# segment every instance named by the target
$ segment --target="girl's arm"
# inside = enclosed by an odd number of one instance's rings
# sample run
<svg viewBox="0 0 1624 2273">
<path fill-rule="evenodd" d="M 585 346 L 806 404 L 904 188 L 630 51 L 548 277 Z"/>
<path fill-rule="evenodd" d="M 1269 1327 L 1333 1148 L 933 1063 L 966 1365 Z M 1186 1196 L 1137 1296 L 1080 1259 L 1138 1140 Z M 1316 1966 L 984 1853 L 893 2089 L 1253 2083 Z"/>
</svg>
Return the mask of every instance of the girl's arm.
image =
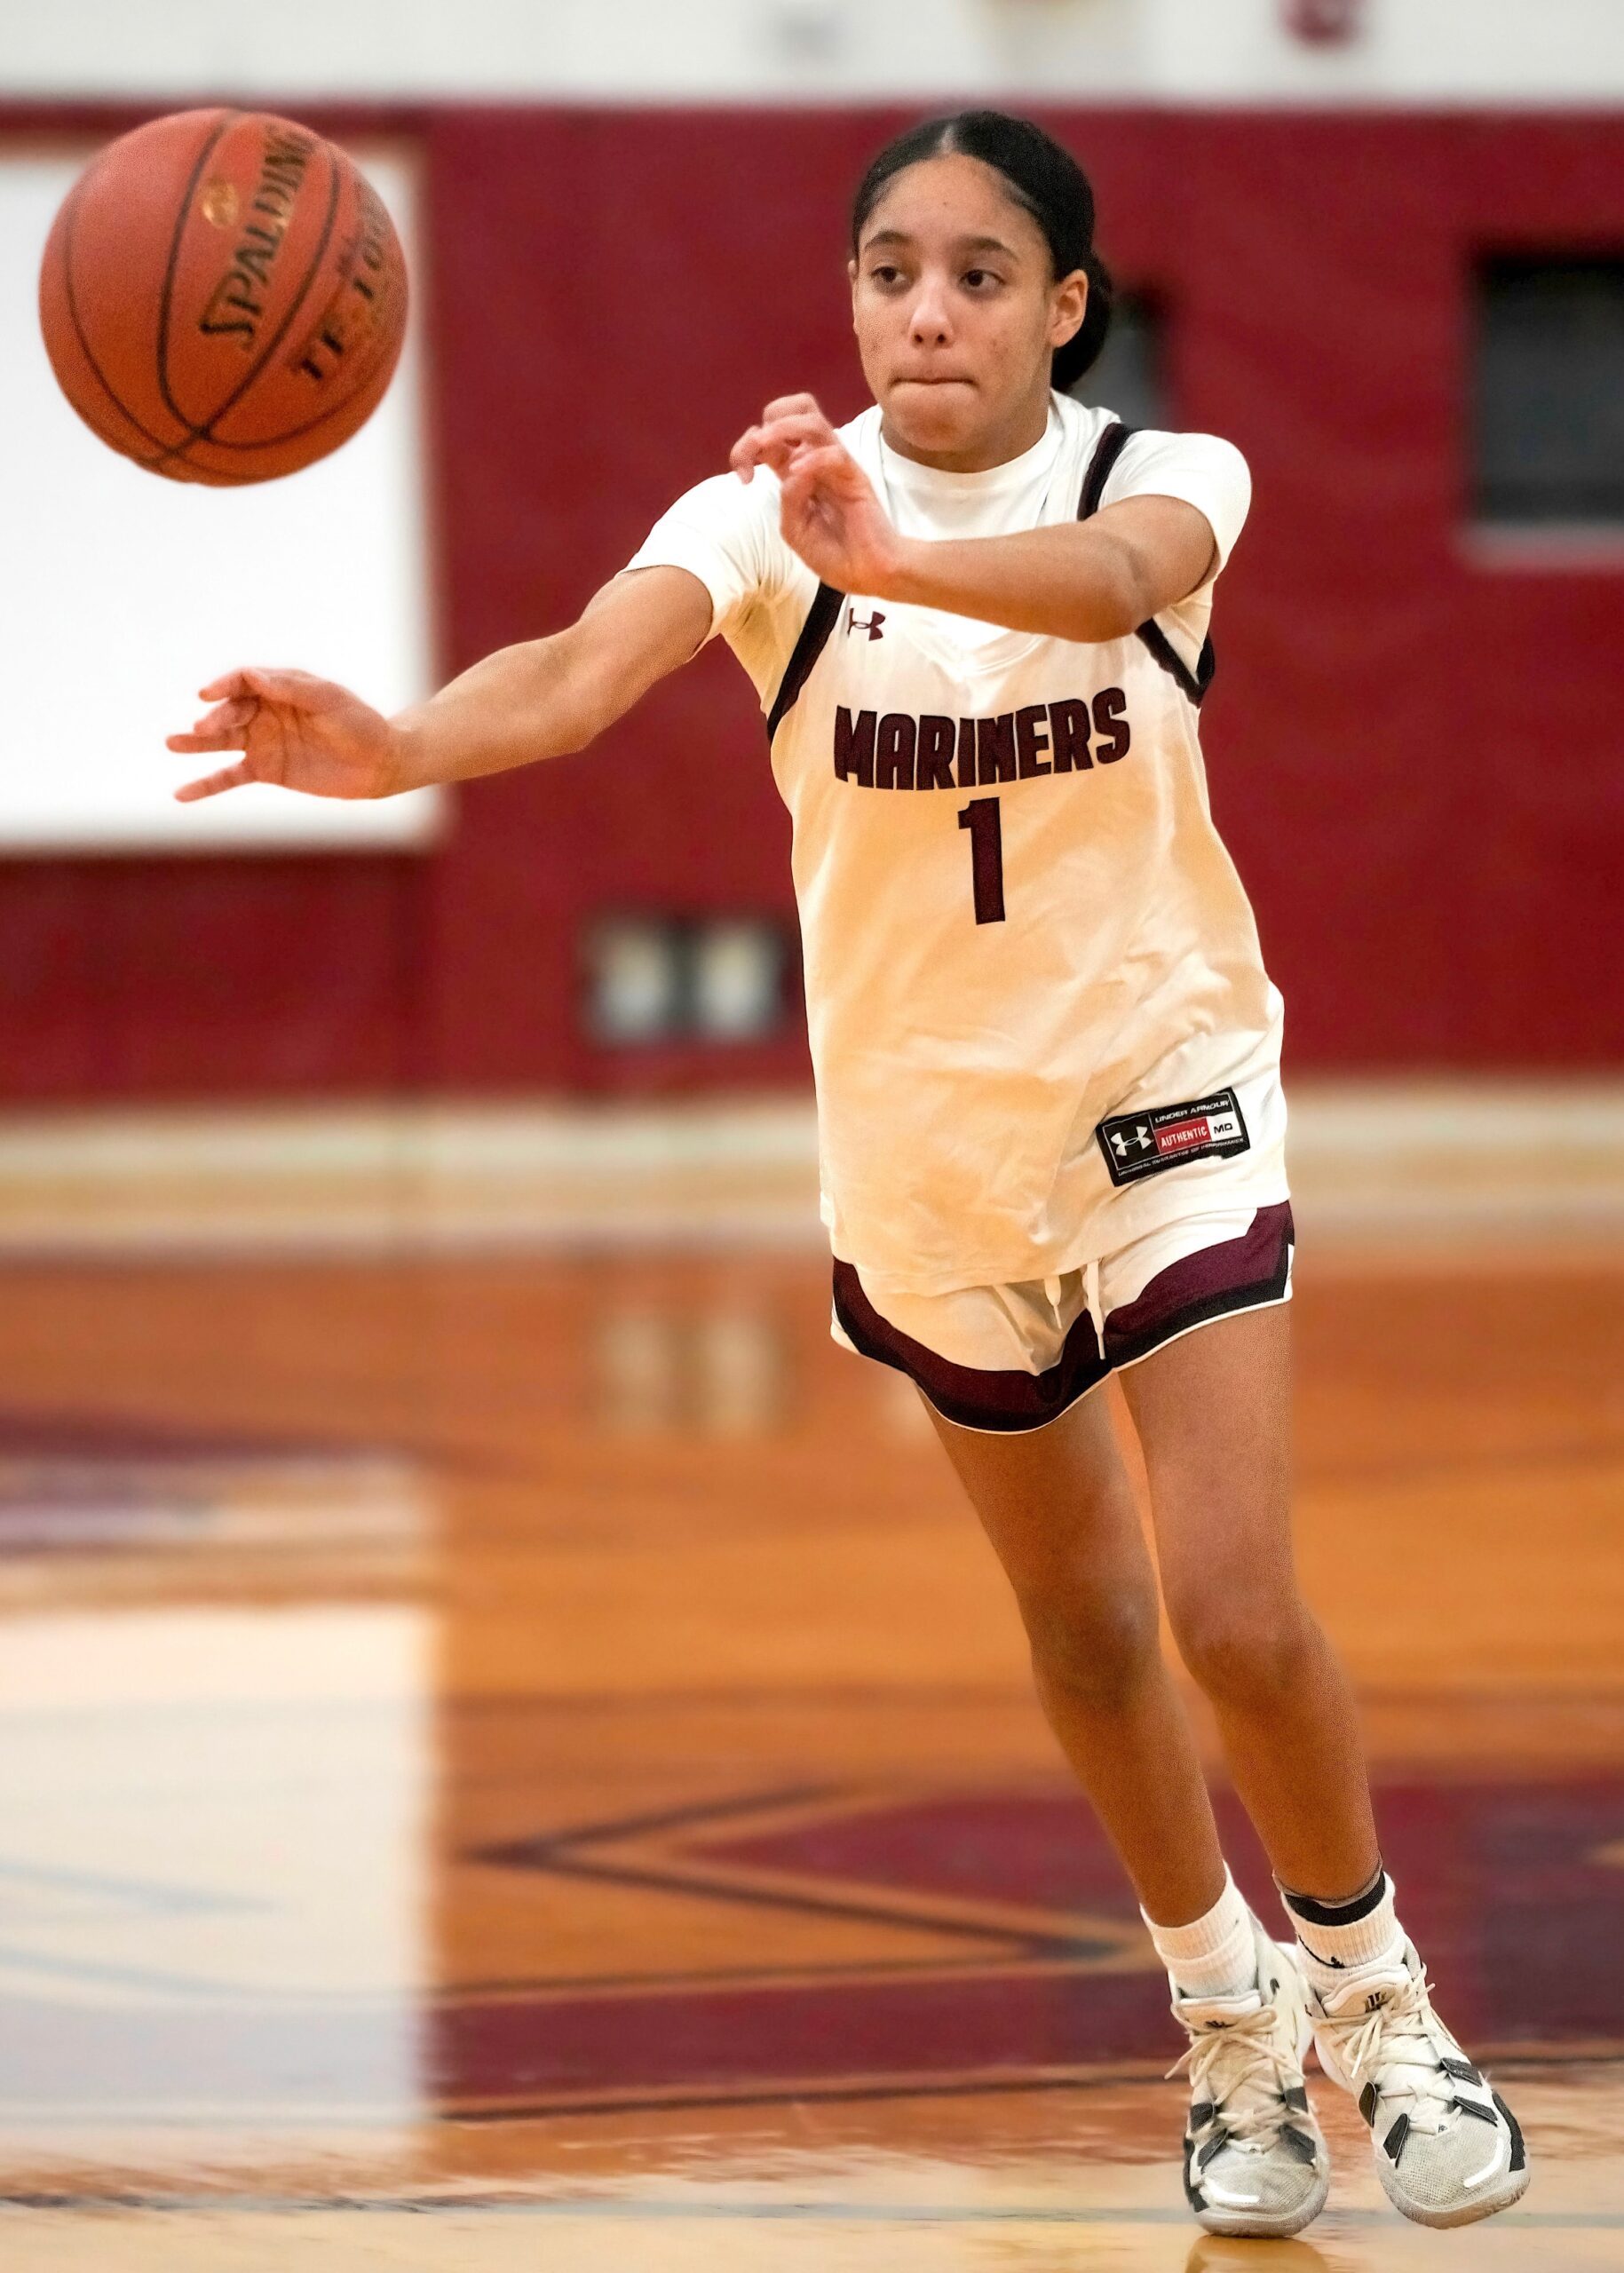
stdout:
<svg viewBox="0 0 1624 2273">
<path fill-rule="evenodd" d="M 241 752 L 236 763 L 189 782 L 175 793 L 181 801 L 195 801 L 255 780 L 329 796 L 365 799 L 501 771 L 583 748 L 634 705 L 653 684 L 692 657 L 711 628 L 711 599 L 704 586 L 686 570 L 661 565 L 618 576 L 599 590 L 576 623 L 557 635 L 500 651 L 474 666 L 426 701 L 388 719 L 340 685 L 301 672 L 254 669 L 234 671 L 201 690 L 212 707 L 190 733 L 170 736 L 167 746 L 177 753 Z"/>
<path fill-rule="evenodd" d="M 927 606 L 1018 630 L 1086 643 L 1119 638 L 1196 590 L 1212 572 L 1217 543 L 1206 515 L 1182 499 L 1153 495 L 1125 500 L 1085 520 L 986 539 L 931 541 L 904 539 L 892 526 L 868 481 L 810 395 L 775 401 L 734 447 L 732 463 L 748 481 L 757 464 L 768 464 L 780 476 L 784 537 L 826 583 L 857 596 Z"/>
</svg>

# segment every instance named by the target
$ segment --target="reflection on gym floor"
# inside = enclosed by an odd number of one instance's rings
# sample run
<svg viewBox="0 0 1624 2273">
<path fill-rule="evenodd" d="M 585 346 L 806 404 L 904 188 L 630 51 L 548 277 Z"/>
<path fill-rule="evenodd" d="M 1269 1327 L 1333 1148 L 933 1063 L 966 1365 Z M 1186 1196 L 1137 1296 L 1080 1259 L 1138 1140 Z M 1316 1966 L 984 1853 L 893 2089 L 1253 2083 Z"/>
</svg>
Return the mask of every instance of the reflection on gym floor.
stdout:
<svg viewBox="0 0 1624 2273">
<path fill-rule="evenodd" d="M 12 2261 L 31 2267 L 280 2268 L 293 2241 L 339 2265 L 985 2268 L 1420 2266 L 1450 2245 L 1403 2226 L 1379 2196 L 1358 2116 L 1332 2100 L 1333 2208 L 1298 2244 L 1219 2245 L 1196 2234 L 1179 2198 L 1165 1986 L 1093 1818 L 1066 1785 L 1030 1697 L 1014 1613 L 907 1390 L 829 1345 L 820 1265 L 788 1257 L 12 1271 L 0 1325 L 10 1408 L 0 1415 L 0 2155 Z M 1605 1259 L 1485 1266 L 1464 1277 L 1305 1276 L 1300 1296 L 1303 1564 L 1366 1692 L 1390 1858 L 1451 2022 L 1517 2085 L 1539 2162 L 1527 2203 L 1470 2240 L 1474 2268 L 1601 2267 L 1624 2248 L 1624 1965 L 1614 1947 L 1624 1870 L 1624 1592 L 1614 1545 L 1624 1449 L 1607 1358 L 1624 1327 L 1624 1267 Z M 1219 1794 L 1232 1851 L 1260 1905 L 1268 1877 L 1232 1801 Z"/>
</svg>

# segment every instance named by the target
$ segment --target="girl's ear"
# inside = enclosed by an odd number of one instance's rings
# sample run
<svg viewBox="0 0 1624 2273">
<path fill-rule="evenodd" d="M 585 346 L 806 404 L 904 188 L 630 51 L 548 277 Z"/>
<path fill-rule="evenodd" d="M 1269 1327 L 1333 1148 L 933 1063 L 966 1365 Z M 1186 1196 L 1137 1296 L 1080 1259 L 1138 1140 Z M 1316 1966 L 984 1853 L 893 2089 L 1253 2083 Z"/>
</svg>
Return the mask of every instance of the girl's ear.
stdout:
<svg viewBox="0 0 1624 2273">
<path fill-rule="evenodd" d="M 1072 339 L 1081 328 L 1088 305 L 1089 281 L 1085 271 L 1079 269 L 1071 273 L 1055 288 L 1049 334 L 1050 348 L 1058 348 Z"/>
</svg>

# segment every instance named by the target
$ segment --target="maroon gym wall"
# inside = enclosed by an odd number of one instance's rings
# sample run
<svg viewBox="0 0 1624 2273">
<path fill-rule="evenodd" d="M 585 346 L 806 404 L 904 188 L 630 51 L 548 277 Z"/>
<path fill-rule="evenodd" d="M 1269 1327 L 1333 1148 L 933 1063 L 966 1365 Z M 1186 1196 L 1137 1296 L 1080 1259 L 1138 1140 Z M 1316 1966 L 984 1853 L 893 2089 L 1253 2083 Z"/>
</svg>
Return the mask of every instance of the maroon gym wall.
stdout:
<svg viewBox="0 0 1624 2273">
<path fill-rule="evenodd" d="M 1624 1059 L 1617 914 L 1624 875 L 1620 656 L 1624 638 L 1624 556 L 1514 569 L 1474 559 L 1466 528 L 1469 266 L 1477 248 L 1624 246 L 1624 119 L 1112 112 L 1049 114 L 1096 176 L 1104 247 L 1126 283 L 1155 289 L 1168 305 L 1176 420 L 1234 438 L 1252 461 L 1255 507 L 1214 617 L 1220 673 L 1203 719 L 1215 807 L 1256 903 L 1268 959 L 1287 997 L 1289 1065 L 1317 1069 L 1597 1067 Z M 596 1050 L 580 1032 L 578 938 L 595 910 L 790 909 L 786 836 L 750 689 L 725 653 L 713 650 L 588 754 L 463 789 L 448 843 L 432 857 L 8 860 L 0 877 L 4 1092 L 15 1099 L 438 1089 L 627 1091 L 804 1079 L 804 1043 L 650 1057 Z M 566 621 L 677 491 L 721 464 L 733 435 L 770 392 L 810 385 L 839 418 L 862 401 L 843 303 L 843 214 L 851 183 L 899 113 L 463 110 L 313 116 L 335 131 L 389 125 L 422 138 L 435 511 L 446 667 Z M 122 130 L 136 113 L 12 111 L 0 131 Z"/>
</svg>

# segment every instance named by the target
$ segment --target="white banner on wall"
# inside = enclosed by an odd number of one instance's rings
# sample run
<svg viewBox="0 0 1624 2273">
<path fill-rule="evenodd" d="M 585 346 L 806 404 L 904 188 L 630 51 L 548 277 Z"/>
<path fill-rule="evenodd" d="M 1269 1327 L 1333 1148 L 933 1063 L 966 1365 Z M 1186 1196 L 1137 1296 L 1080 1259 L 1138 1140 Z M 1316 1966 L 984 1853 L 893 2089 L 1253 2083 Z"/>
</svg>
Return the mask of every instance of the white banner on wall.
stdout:
<svg viewBox="0 0 1624 2273">
<path fill-rule="evenodd" d="M 163 736 L 193 725 L 199 685 L 241 663 L 297 667 L 338 679 L 388 711 L 427 693 L 432 668 L 416 326 L 385 400 L 359 435 L 327 460 L 290 478 L 235 491 L 171 482 L 139 469 L 98 441 L 58 392 L 39 334 L 36 307 L 39 261 L 53 215 L 91 151 L 0 156 L 0 852 L 360 849 L 429 843 L 442 813 L 436 792 L 352 804 L 255 786 L 185 807 L 173 803 L 172 788 L 208 764 L 171 756 Z M 413 266 L 412 171 L 400 156 L 362 148 L 355 154 L 389 207 Z"/>
<path fill-rule="evenodd" d="M 973 94 L 982 100 L 1315 105 L 1480 102 L 1514 107 L 1615 105 L 1624 92 L 1624 8 L 1620 0 L 282 0 L 274 7 L 234 10 L 209 0 L 51 0 L 49 6 L 12 0 L 0 8 L 0 87 L 12 96 L 263 97 L 282 102 L 308 91 L 325 99 L 646 102 L 883 100 L 946 106 Z"/>
</svg>

